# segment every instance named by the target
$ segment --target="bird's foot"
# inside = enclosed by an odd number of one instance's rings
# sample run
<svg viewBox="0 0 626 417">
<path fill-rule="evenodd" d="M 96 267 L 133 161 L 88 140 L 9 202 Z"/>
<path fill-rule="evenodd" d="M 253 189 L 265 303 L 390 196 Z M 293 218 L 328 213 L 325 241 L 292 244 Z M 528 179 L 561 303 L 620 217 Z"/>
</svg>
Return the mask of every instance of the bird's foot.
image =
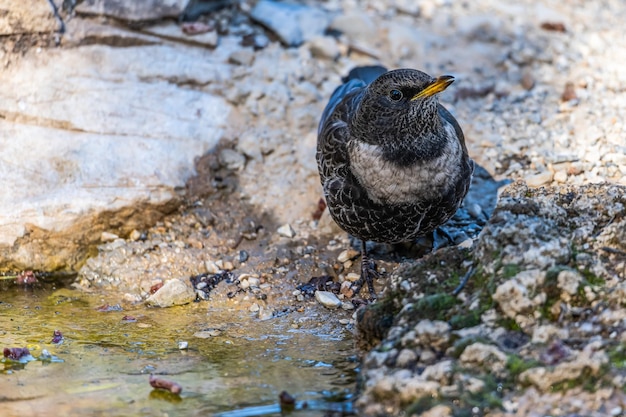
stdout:
<svg viewBox="0 0 626 417">
<path fill-rule="evenodd" d="M 381 274 L 377 271 L 375 262 L 367 258 L 363 258 L 361 265 L 361 275 L 359 279 L 352 285 L 351 289 L 354 296 L 358 295 L 364 285 L 367 283 L 369 293 L 371 301 L 377 298 L 373 283 L 374 280 L 379 278 Z"/>
</svg>

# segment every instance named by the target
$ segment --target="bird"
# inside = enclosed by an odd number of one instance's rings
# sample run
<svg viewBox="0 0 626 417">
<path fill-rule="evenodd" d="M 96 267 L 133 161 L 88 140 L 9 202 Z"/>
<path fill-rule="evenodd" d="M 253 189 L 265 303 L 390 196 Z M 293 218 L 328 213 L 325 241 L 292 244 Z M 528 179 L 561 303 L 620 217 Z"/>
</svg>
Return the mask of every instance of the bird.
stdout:
<svg viewBox="0 0 626 417">
<path fill-rule="evenodd" d="M 460 206 L 469 189 L 474 169 L 474 163 L 469 156 L 463 132 L 458 122 L 446 108 L 439 103 L 438 95 L 453 83 L 455 77 L 448 75 L 433 77 L 419 70 L 405 68 L 388 71 L 385 67 L 374 65 L 353 68 L 332 94 L 320 118 L 316 157 L 323 192 L 331 217 L 344 231 L 361 240 L 361 276 L 352 286 L 353 296 L 357 295 L 366 282 L 371 298 L 376 298 L 373 282 L 379 275 L 367 252 L 366 241 L 392 244 L 412 241 L 432 232 L 451 218 Z"/>
</svg>

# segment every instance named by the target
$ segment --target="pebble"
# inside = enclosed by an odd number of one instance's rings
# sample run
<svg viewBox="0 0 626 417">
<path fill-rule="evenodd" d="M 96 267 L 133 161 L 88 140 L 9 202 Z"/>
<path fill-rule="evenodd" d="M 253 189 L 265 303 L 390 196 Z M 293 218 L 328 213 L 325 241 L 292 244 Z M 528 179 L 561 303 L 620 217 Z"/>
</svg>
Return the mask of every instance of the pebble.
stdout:
<svg viewBox="0 0 626 417">
<path fill-rule="evenodd" d="M 333 60 L 337 59 L 341 54 L 339 46 L 334 38 L 330 36 L 317 36 L 309 41 L 308 45 L 312 55 L 318 58 Z"/>
<path fill-rule="evenodd" d="M 285 224 L 277 229 L 277 233 L 281 236 L 289 238 L 291 238 L 295 237 L 296 233 L 290 224 Z"/>
<path fill-rule="evenodd" d="M 325 307 L 334 309 L 340 307 L 342 304 L 341 300 L 337 297 L 334 293 L 326 291 L 316 291 L 315 296 L 316 300 Z"/>
<path fill-rule="evenodd" d="M 259 320 L 264 321 L 271 319 L 274 317 L 274 310 L 270 308 L 263 307 L 261 306 L 258 311 L 258 316 Z"/>
<path fill-rule="evenodd" d="M 194 337 L 202 339 L 207 339 L 212 337 L 216 337 L 220 335 L 221 335 L 222 331 L 218 329 L 209 329 L 205 330 L 199 331 L 193 334 L 193 338 Z"/>
<path fill-rule="evenodd" d="M 352 249 L 348 249 L 343 251 L 338 255 L 337 260 L 338 262 L 343 263 L 344 263 L 351 260 L 356 258 L 361 253 Z"/>
<path fill-rule="evenodd" d="M 110 242 L 115 240 L 119 238 L 120 237 L 116 234 L 108 232 L 102 232 L 101 235 L 100 240 L 103 242 Z"/>
<path fill-rule="evenodd" d="M 187 350 L 189 345 L 187 341 L 179 341 L 178 344 L 178 349 L 181 350 Z"/>
<path fill-rule="evenodd" d="M 360 274 L 352 272 L 349 273 L 345 275 L 345 281 L 350 282 L 350 283 L 358 281 L 360 278 Z"/>
<path fill-rule="evenodd" d="M 243 169 L 245 165 L 246 161 L 245 156 L 234 150 L 228 148 L 224 148 L 219 153 L 219 157 L 220 161 L 227 169 L 239 171 Z"/>
<path fill-rule="evenodd" d="M 216 262 L 208 260 L 204 262 L 206 263 L 205 264 L 206 272 L 209 274 L 216 274 L 220 272 L 220 269 L 216 263 Z"/>
<path fill-rule="evenodd" d="M 229 57 L 229 62 L 236 65 L 240 65 L 248 67 L 251 66 L 255 58 L 255 54 L 253 50 L 249 49 L 241 49 L 233 52 Z"/>
<path fill-rule="evenodd" d="M 552 172 L 548 171 L 544 171 L 536 174 L 527 175 L 524 179 L 529 187 L 538 187 L 546 185 L 552 181 L 553 177 Z"/>
<path fill-rule="evenodd" d="M 355 309 L 355 307 L 352 302 L 342 302 L 341 305 L 342 310 L 351 311 Z"/>
<path fill-rule="evenodd" d="M 146 304 L 149 305 L 159 307 L 170 307 L 176 305 L 182 305 L 190 303 L 195 299 L 196 295 L 195 291 L 183 281 L 179 279 L 172 279 L 165 282 L 161 288 L 153 294 L 146 300 Z"/>
</svg>

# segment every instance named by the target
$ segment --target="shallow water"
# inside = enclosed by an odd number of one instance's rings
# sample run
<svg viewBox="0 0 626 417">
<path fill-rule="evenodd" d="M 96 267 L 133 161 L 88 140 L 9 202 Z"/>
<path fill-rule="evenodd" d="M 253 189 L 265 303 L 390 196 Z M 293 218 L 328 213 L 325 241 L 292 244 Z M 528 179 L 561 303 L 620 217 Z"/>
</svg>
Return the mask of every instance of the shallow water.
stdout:
<svg viewBox="0 0 626 417">
<path fill-rule="evenodd" d="M 299 409 L 304 402 L 309 406 L 292 414 L 299 416 L 322 416 L 324 409 L 350 409 L 349 400 L 355 388 L 356 362 L 351 334 L 348 330 L 326 325 L 323 317 L 294 312 L 266 321 L 255 320 L 249 312 L 205 302 L 166 309 L 124 305 L 122 311 L 98 311 L 99 306 L 117 303 L 103 296 L 65 289 L 27 289 L 4 285 L 0 290 L 0 347 L 28 347 L 36 359 L 45 348 L 59 362 L 37 360 L 22 364 L 6 361 L 0 364 L 0 416 L 149 416 L 178 415 L 205 416 L 224 412 L 226 416 L 281 415 L 277 397 L 284 389 L 297 399 Z M 152 388 L 147 381 L 151 373 L 178 383 L 184 388 L 180 396 Z M 65 338 L 62 344 L 51 344 L 54 330 L 60 330 Z M 194 337 L 199 330 L 213 334 L 207 338 Z M 179 341 L 187 341 L 190 347 L 184 351 L 178 348 Z M 306 324 L 297 329 L 292 326 L 295 321 Z M 132 316 L 136 321 L 124 320 L 124 316 Z"/>
</svg>

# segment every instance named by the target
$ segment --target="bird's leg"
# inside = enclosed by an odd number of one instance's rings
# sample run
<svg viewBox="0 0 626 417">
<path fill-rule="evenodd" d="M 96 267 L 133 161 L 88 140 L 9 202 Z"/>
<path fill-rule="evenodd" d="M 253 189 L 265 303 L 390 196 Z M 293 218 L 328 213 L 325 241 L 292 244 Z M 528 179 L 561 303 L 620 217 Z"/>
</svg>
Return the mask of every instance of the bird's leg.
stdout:
<svg viewBox="0 0 626 417">
<path fill-rule="evenodd" d="M 352 287 L 354 296 L 358 294 L 365 283 L 367 283 L 368 288 L 370 296 L 370 298 L 374 299 L 376 298 L 376 294 L 374 289 L 373 280 L 378 278 L 379 274 L 376 270 L 376 266 L 374 262 L 370 260 L 367 254 L 366 244 L 365 241 L 362 241 L 361 252 L 361 275 L 359 279 L 354 283 Z"/>
</svg>

